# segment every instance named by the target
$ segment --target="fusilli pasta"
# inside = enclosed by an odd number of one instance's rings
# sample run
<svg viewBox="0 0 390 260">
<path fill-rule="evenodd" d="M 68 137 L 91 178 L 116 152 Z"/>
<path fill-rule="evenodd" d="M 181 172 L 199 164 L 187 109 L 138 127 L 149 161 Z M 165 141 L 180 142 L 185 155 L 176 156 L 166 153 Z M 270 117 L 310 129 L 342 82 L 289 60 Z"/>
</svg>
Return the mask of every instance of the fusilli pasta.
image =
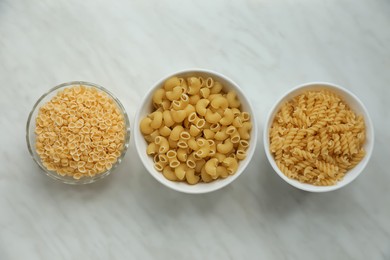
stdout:
<svg viewBox="0 0 390 260">
<path fill-rule="evenodd" d="M 276 115 L 269 134 L 270 142 L 270 150 L 280 170 L 288 177 L 302 182 L 320 186 L 333 185 L 343 178 L 347 171 L 351 169 L 361 161 L 365 155 L 363 147 L 365 140 L 365 129 L 364 118 L 355 114 L 342 99 L 330 91 L 322 90 L 320 91 L 310 91 L 297 96 L 283 105 Z"/>
</svg>

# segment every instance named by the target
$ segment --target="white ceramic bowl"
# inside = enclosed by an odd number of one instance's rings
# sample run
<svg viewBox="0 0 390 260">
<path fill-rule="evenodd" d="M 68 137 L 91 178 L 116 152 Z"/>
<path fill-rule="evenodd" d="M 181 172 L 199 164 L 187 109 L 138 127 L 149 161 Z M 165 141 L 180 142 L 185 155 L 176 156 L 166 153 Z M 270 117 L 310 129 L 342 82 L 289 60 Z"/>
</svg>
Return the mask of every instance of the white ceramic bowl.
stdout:
<svg viewBox="0 0 390 260">
<path fill-rule="evenodd" d="M 302 190 L 313 192 L 325 192 L 335 190 L 345 186 L 350 183 L 362 173 L 370 158 L 373 150 L 374 142 L 374 131 L 372 122 L 367 110 L 361 101 L 353 94 L 349 91 L 339 86 L 330 83 L 320 82 L 315 82 L 311 83 L 307 83 L 299 86 L 289 91 L 278 100 L 270 111 L 264 126 L 263 138 L 265 151 L 267 157 L 273 168 L 282 179 L 293 186 Z M 335 185 L 331 186 L 318 186 L 302 183 L 296 180 L 288 178 L 278 167 L 270 151 L 269 131 L 275 116 L 283 104 L 294 97 L 303 93 L 303 92 L 320 90 L 322 89 L 327 89 L 339 95 L 350 107 L 355 113 L 364 117 L 366 129 L 366 141 L 363 147 L 365 148 L 366 154 L 362 161 L 352 169 L 347 172 L 344 178 Z"/>
<path fill-rule="evenodd" d="M 257 140 L 257 130 L 256 117 L 253 109 L 248 99 L 236 83 L 223 75 L 209 70 L 201 69 L 186 69 L 172 74 L 165 77 L 160 80 L 153 85 L 141 102 L 141 106 L 135 117 L 134 132 L 135 145 L 140 158 L 148 172 L 158 181 L 164 185 L 174 190 L 186 193 L 197 194 L 211 192 L 222 188 L 233 182 L 235 180 L 240 176 L 249 163 L 253 155 Z M 152 112 L 152 98 L 153 94 L 157 89 L 161 88 L 166 80 L 173 76 L 183 77 L 194 76 L 201 76 L 206 77 L 210 76 L 215 80 L 220 81 L 224 86 L 224 91 L 235 90 L 240 101 L 242 110 L 250 113 L 253 126 L 251 133 L 250 145 L 247 151 L 247 157 L 243 160 L 239 162 L 239 166 L 237 171 L 234 175 L 208 183 L 199 183 L 195 185 L 190 185 L 185 182 L 177 182 L 171 181 L 165 178 L 162 173 L 155 170 L 154 165 L 153 158 L 146 154 L 147 143 L 144 138 L 139 128 L 139 122 L 150 113 Z"/>
</svg>

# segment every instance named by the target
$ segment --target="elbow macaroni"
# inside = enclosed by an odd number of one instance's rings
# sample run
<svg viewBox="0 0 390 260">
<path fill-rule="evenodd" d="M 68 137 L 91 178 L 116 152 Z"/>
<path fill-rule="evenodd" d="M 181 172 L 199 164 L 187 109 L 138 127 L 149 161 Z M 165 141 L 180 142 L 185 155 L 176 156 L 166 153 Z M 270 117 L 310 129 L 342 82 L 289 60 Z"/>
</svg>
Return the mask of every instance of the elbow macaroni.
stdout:
<svg viewBox="0 0 390 260">
<path fill-rule="evenodd" d="M 163 89 L 160 89 L 156 90 L 153 96 L 153 103 L 157 105 L 162 103 L 164 98 L 165 98 L 165 90 Z"/>
<path fill-rule="evenodd" d="M 212 78 L 192 77 L 184 78 L 172 77 L 165 81 L 162 88 L 155 91 L 152 98 L 154 111 L 140 121 L 140 130 L 148 144 L 146 151 L 147 155 L 154 156 L 154 166 L 156 170 L 161 172 L 166 179 L 173 181 L 184 181 L 192 185 L 201 182 L 207 183 L 220 178 L 225 178 L 237 171 L 239 161 L 245 159 L 248 147 L 252 125 L 249 113 L 241 110 L 241 104 L 234 91 L 224 92 L 222 84 Z M 335 128 L 331 130 L 336 133 L 341 127 Z M 320 166 L 326 168 L 326 164 Z"/>
<path fill-rule="evenodd" d="M 217 150 L 219 153 L 226 154 L 230 153 L 233 149 L 233 144 L 231 140 L 230 139 L 227 139 L 223 142 L 225 143 L 221 143 L 217 145 Z"/>
<path fill-rule="evenodd" d="M 180 125 L 176 125 L 178 126 L 175 126 L 172 130 L 170 135 L 169 138 L 174 141 L 178 141 L 180 138 L 180 136 L 181 132 L 185 129 Z"/>
<path fill-rule="evenodd" d="M 210 93 L 210 89 L 206 87 L 204 87 L 200 89 L 200 94 L 202 97 L 207 99 L 209 97 Z"/>
<path fill-rule="evenodd" d="M 197 175 L 195 175 L 195 170 L 192 168 L 188 168 L 187 167 L 185 176 L 188 183 L 192 185 L 198 183 L 200 179 L 201 178 Z"/>
<path fill-rule="evenodd" d="M 225 126 L 230 125 L 231 125 L 234 119 L 234 115 L 232 111 L 232 110 L 227 108 L 223 113 L 223 116 L 219 122 L 220 124 Z"/>
<path fill-rule="evenodd" d="M 152 120 L 152 119 L 147 117 L 143 119 L 140 123 L 140 128 L 141 132 L 145 135 L 151 134 L 154 130 L 151 126 Z"/>
<path fill-rule="evenodd" d="M 167 91 L 165 94 L 168 100 L 172 101 L 177 100 L 181 97 L 182 93 L 183 90 L 181 86 L 178 86 L 174 87 L 171 91 Z"/>
<path fill-rule="evenodd" d="M 226 167 L 229 174 L 231 175 L 235 173 L 237 171 L 238 165 L 237 159 L 232 157 L 228 157 L 226 158 L 225 158 L 222 164 Z"/>
<path fill-rule="evenodd" d="M 206 108 L 210 102 L 208 99 L 202 99 L 198 101 L 196 105 L 196 112 L 201 116 L 205 116 L 206 114 L 207 109 Z"/>
<path fill-rule="evenodd" d="M 215 109 L 220 109 L 218 108 L 226 109 L 228 106 L 228 102 L 226 98 L 222 96 L 218 96 L 214 98 L 211 102 L 211 107 L 213 107 Z"/>
<path fill-rule="evenodd" d="M 160 127 L 162 123 L 162 118 L 163 120 L 162 113 L 159 111 L 157 111 L 151 114 L 151 116 L 152 121 L 151 121 L 150 125 L 153 129 L 157 129 L 160 128 Z"/>
<path fill-rule="evenodd" d="M 246 139 L 246 140 L 250 138 L 250 131 L 252 128 L 252 123 L 248 121 L 247 121 L 243 123 L 242 128 L 241 126 L 238 130 L 239 136 L 240 134 L 241 139 Z"/>
<path fill-rule="evenodd" d="M 235 91 L 229 91 L 231 92 L 227 93 L 226 98 L 228 102 L 229 106 L 229 107 L 234 108 L 238 108 L 240 106 L 240 102 L 237 98 L 237 95 Z"/>
<path fill-rule="evenodd" d="M 180 83 L 180 79 L 176 77 L 172 77 L 170 78 L 169 79 L 165 81 L 164 85 L 164 89 L 167 91 L 169 91 L 173 89 L 174 87 L 182 85 Z"/>
<path fill-rule="evenodd" d="M 193 95 L 198 94 L 201 87 L 201 83 L 199 79 L 199 78 L 194 77 L 190 77 L 188 80 L 188 94 Z"/>
<path fill-rule="evenodd" d="M 189 168 L 184 164 L 180 164 L 175 168 L 174 172 L 176 176 L 179 180 L 183 180 L 185 178 L 186 172 L 186 170 Z"/>
<path fill-rule="evenodd" d="M 218 112 L 214 112 L 210 109 L 208 109 L 206 110 L 205 119 L 206 121 L 212 124 L 218 123 L 222 117 L 221 116 Z"/>
<path fill-rule="evenodd" d="M 165 126 L 170 127 L 176 123 L 173 120 L 172 116 L 169 110 L 164 110 L 163 115 L 163 122 Z"/>
<path fill-rule="evenodd" d="M 187 115 L 186 111 L 184 110 L 171 110 L 171 114 L 172 118 L 175 123 L 179 123 L 183 122 Z"/>
</svg>

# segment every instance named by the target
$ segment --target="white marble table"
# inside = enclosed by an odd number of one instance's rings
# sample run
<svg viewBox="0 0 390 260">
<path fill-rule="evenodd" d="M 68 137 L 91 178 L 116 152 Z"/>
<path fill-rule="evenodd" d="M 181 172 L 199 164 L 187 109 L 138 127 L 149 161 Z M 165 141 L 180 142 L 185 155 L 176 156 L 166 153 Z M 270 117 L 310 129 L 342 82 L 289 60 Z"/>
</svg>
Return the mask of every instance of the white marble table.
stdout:
<svg viewBox="0 0 390 260">
<path fill-rule="evenodd" d="M 106 1 L 100 0 L 42 1 L 2 0 L 0 4 L 0 124 L 1 128 L 0 143 L 0 259 L 305 259 L 390 259 L 390 176 L 388 168 L 390 156 L 389 110 L 390 88 L 390 2 L 383 0 L 328 0 L 190 1 Z M 271 168 L 264 155 L 263 142 L 259 140 L 254 158 L 245 172 L 231 185 L 219 191 L 204 195 L 189 195 L 176 192 L 162 186 L 146 172 L 136 153 L 133 140 L 124 161 L 113 175 L 95 184 L 75 187 L 54 182 L 43 175 L 28 154 L 25 139 L 25 126 L 28 114 L 37 98 L 54 85 L 73 80 L 91 81 L 106 87 L 120 98 L 129 114 L 132 123 L 141 99 L 151 85 L 165 75 L 189 67 L 201 67 L 224 73 L 242 86 L 258 112 L 256 116 L 262 129 L 266 114 L 277 98 L 295 85 L 310 81 L 328 81 L 344 86 L 356 94 L 366 104 L 376 128 L 376 142 L 372 159 L 363 174 L 349 186 L 331 193 L 316 194 L 300 191 L 283 182 Z"/>
</svg>

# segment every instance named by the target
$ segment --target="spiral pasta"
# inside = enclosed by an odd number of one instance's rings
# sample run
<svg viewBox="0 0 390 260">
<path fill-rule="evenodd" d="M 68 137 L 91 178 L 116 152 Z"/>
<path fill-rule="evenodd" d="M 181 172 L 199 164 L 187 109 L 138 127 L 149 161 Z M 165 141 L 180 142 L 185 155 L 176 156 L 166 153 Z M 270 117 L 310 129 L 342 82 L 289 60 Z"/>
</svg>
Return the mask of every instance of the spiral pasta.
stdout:
<svg viewBox="0 0 390 260">
<path fill-rule="evenodd" d="M 362 160 L 365 154 L 363 147 L 365 140 L 365 126 L 363 117 L 355 114 L 342 99 L 332 92 L 325 90 L 319 91 L 309 91 L 297 96 L 282 106 L 276 115 L 269 134 L 270 150 L 273 155 L 279 169 L 288 177 L 302 182 L 321 186 L 334 185 L 343 178 L 345 174 Z"/>
</svg>

